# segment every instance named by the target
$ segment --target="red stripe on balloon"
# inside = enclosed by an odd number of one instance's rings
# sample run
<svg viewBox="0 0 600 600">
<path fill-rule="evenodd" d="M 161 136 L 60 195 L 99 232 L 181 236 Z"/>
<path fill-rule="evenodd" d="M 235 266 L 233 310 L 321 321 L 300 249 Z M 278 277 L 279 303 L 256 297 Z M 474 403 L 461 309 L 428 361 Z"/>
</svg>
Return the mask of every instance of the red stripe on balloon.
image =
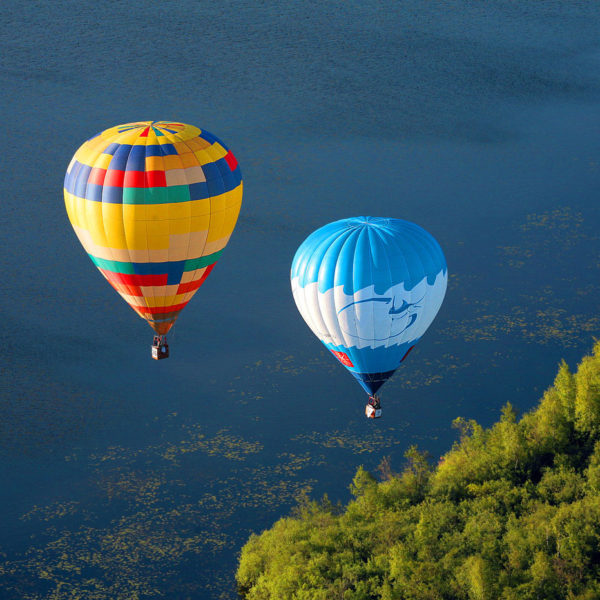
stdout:
<svg viewBox="0 0 600 600">
<path fill-rule="evenodd" d="M 146 171 L 145 174 L 146 179 L 146 183 L 145 187 L 151 188 L 152 187 L 166 187 L 167 184 L 166 181 L 165 171 Z"/>
<path fill-rule="evenodd" d="M 143 297 L 142 291 L 139 286 L 133 286 L 129 285 L 121 284 L 117 282 L 108 280 L 111 286 L 118 292 L 122 294 L 139 297 Z"/>
<path fill-rule="evenodd" d="M 123 187 L 124 176 L 125 172 L 121 170 L 109 169 L 106 173 L 104 181 L 104 185 L 108 186 L 119 187 Z"/>
<path fill-rule="evenodd" d="M 180 304 L 162 307 L 155 307 L 139 306 L 131 304 L 129 305 L 142 312 L 151 315 L 174 312 L 182 310 L 186 306 L 188 302 Z"/>
<path fill-rule="evenodd" d="M 166 179 L 164 171 L 135 171 L 125 171 L 124 176 L 123 187 L 128 188 L 141 188 L 166 187 Z"/>
<path fill-rule="evenodd" d="M 143 287 L 158 286 L 167 286 L 168 274 L 150 274 L 146 275 L 132 274 L 124 274 L 112 272 L 105 269 L 99 269 L 109 281 L 128 286 L 139 286 Z"/>
<path fill-rule="evenodd" d="M 129 188 L 134 187 L 139 188 L 145 188 L 145 173 L 142 171 L 126 171 L 124 177 L 124 181 L 123 186 Z"/>
<path fill-rule="evenodd" d="M 403 357 L 400 362 L 403 362 L 407 357 L 411 351 L 415 346 L 413 344 L 407 351 Z"/>
<path fill-rule="evenodd" d="M 100 185 L 104 185 L 106 173 L 106 169 L 99 168 L 95 166 L 91 171 L 88 179 L 88 183 L 93 184 Z"/>
<path fill-rule="evenodd" d="M 237 160 L 230 150 L 224 158 L 228 164 L 231 170 L 232 171 L 233 171 L 237 168 L 238 164 Z"/>
<path fill-rule="evenodd" d="M 212 270 L 216 263 L 211 264 L 213 265 L 208 266 L 202 276 L 197 280 L 185 283 L 180 284 L 177 290 L 177 294 L 181 294 L 193 291 L 198 289 L 204 282 Z"/>
</svg>

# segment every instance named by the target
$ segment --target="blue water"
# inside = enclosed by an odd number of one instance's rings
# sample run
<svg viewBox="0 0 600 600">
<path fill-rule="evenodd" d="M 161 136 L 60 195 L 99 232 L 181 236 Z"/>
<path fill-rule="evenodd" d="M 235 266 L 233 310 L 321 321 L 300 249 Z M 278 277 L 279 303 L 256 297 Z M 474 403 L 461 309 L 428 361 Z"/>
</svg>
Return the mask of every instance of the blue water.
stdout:
<svg viewBox="0 0 600 600">
<path fill-rule="evenodd" d="M 600 148 L 600 7 L 593 2 L 490 2 L 254 3 L 23 3 L 10 0 L 2 6 L 0 94 L 4 131 L 1 195 L 0 301 L 4 325 L 0 380 L 0 598 L 108 598 L 232 599 L 237 553 L 251 531 L 260 531 L 288 512 L 301 491 L 346 501 L 348 484 L 359 463 L 373 470 L 386 454 L 400 470 L 404 449 L 415 443 L 437 458 L 456 438 L 450 422 L 459 415 L 491 424 L 508 399 L 521 411 L 531 408 L 550 382 L 562 357 L 574 366 L 600 333 L 598 312 Z M 69 226 L 62 199 L 62 180 L 71 155 L 87 137 L 113 124 L 146 119 L 187 121 L 214 132 L 232 148 L 243 170 L 246 193 L 239 223 L 223 258 L 177 323 L 171 341 L 172 358 L 157 363 L 149 358 L 150 328 L 125 305 L 91 264 Z M 331 220 L 362 214 L 404 218 L 427 228 L 443 246 L 451 276 L 446 300 L 430 331 L 383 392 L 385 419 L 371 424 L 362 416 L 364 394 L 351 376 L 328 355 L 298 315 L 289 288 L 289 266 L 296 249 L 310 232 Z"/>
</svg>

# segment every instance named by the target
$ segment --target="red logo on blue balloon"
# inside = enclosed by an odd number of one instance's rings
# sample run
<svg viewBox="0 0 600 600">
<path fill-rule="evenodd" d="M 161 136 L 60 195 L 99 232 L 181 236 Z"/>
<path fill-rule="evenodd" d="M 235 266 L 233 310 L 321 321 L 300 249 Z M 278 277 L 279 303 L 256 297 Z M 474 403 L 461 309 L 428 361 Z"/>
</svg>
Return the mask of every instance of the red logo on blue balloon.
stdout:
<svg viewBox="0 0 600 600">
<path fill-rule="evenodd" d="M 346 353 L 339 351 L 331 350 L 332 353 L 344 366 L 349 367 L 355 367 Z"/>
</svg>

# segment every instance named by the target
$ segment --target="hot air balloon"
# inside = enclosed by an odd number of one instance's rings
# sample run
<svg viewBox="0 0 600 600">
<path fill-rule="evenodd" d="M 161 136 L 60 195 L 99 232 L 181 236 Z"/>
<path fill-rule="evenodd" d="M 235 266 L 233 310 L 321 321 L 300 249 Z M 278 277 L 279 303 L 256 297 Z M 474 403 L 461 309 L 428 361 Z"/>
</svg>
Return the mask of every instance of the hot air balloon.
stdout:
<svg viewBox="0 0 600 600">
<path fill-rule="evenodd" d="M 377 391 L 390 378 L 431 324 L 442 303 L 447 285 L 447 265 L 442 251 L 436 240 L 426 231 L 414 223 L 392 218 L 356 217 L 337 221 L 324 226 L 312 233 L 298 248 L 291 267 L 291 286 L 297 308 L 312 331 L 370 395 L 365 415 L 374 418 L 382 415 Z"/>
<path fill-rule="evenodd" d="M 166 337 L 182 310 L 206 279 L 220 257 L 234 229 L 241 205 L 243 185 L 241 171 L 235 157 L 225 144 L 212 134 L 191 125 L 165 121 L 144 121 L 115 126 L 90 138 L 76 152 L 68 167 L 64 182 L 64 198 L 69 219 L 81 243 L 92 261 L 112 286 L 124 299 L 155 331 L 151 355 L 157 359 L 169 357 Z"/>
</svg>

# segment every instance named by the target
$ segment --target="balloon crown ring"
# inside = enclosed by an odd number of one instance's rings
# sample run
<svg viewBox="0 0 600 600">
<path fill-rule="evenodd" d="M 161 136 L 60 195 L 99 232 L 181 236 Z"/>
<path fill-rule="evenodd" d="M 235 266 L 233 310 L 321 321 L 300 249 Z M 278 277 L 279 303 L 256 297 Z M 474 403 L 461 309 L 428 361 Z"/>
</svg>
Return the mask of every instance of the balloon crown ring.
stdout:
<svg viewBox="0 0 600 600">
<path fill-rule="evenodd" d="M 145 122 L 140 122 L 128 124 L 118 129 L 119 134 L 136 129 L 144 128 L 140 135 L 142 137 L 146 137 L 151 129 L 157 136 L 161 136 L 165 135 L 165 132 L 172 134 L 177 134 L 187 125 L 180 123 L 162 121 L 147 121 Z"/>
</svg>

